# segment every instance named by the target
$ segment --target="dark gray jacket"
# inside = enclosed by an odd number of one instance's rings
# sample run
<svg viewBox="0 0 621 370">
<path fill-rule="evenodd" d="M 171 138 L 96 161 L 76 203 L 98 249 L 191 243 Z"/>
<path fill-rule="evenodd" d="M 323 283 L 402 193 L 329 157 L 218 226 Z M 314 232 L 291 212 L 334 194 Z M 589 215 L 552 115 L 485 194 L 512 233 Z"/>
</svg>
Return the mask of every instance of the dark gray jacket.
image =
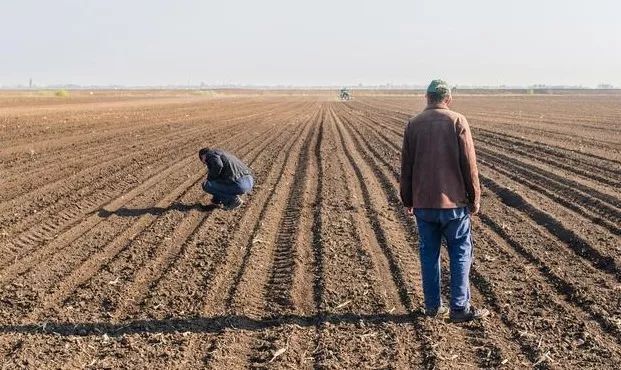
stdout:
<svg viewBox="0 0 621 370">
<path fill-rule="evenodd" d="M 211 149 L 206 155 L 206 164 L 208 168 L 208 175 L 207 180 L 212 181 L 233 182 L 246 175 L 252 175 L 251 170 L 242 161 L 232 154 L 223 150 L 217 149 Z"/>
</svg>

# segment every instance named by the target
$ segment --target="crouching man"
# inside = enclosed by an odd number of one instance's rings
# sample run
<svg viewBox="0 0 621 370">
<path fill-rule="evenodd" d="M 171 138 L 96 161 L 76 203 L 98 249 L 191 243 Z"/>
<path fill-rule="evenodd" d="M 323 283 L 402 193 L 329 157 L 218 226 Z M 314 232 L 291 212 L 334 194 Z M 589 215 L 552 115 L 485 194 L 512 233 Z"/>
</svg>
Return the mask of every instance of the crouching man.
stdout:
<svg viewBox="0 0 621 370">
<path fill-rule="evenodd" d="M 250 192 L 254 185 L 254 181 L 251 170 L 242 161 L 232 154 L 223 150 L 212 148 L 204 148 L 199 151 L 199 159 L 208 167 L 208 175 L 206 179 L 202 184 L 203 191 L 213 195 L 212 202 L 217 205 L 223 205 L 225 209 L 230 210 L 238 208 L 244 203 L 240 196 Z"/>
</svg>

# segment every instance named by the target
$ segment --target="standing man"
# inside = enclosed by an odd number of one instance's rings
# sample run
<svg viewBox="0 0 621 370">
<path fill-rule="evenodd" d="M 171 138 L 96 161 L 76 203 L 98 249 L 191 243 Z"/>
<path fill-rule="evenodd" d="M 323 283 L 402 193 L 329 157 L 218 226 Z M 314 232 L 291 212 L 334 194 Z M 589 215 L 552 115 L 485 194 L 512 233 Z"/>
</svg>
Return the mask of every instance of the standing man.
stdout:
<svg viewBox="0 0 621 370">
<path fill-rule="evenodd" d="M 469 273 L 472 260 L 471 216 L 480 212 L 480 188 L 473 140 L 467 120 L 464 116 L 448 109 L 452 100 L 450 87 L 443 80 L 433 80 L 426 92 L 427 108 L 408 122 L 405 130 L 401 159 L 402 163 L 400 185 L 401 198 L 408 215 L 415 215 L 419 233 L 421 266 L 426 315 L 431 316 L 446 315 L 449 311 L 441 302 L 440 250 L 442 236 L 446 239 L 450 261 L 450 320 L 454 322 L 463 322 L 488 316 L 489 311 L 485 309 L 475 309 L 470 303 Z"/>
<path fill-rule="evenodd" d="M 239 159 L 231 153 L 218 149 L 204 148 L 199 151 L 199 159 L 208 167 L 208 174 L 207 179 L 201 184 L 204 191 L 213 195 L 212 202 L 217 205 L 222 204 L 225 209 L 231 210 L 240 207 L 243 203 L 240 195 L 251 192 L 254 182 L 251 170 Z"/>
</svg>

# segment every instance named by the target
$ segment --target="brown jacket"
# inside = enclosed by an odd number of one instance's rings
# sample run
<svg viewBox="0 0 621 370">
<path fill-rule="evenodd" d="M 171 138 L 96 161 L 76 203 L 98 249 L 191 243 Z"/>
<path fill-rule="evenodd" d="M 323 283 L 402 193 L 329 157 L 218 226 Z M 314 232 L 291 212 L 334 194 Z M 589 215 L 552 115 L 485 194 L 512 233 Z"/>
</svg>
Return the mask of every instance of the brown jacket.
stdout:
<svg viewBox="0 0 621 370">
<path fill-rule="evenodd" d="M 401 158 L 402 164 L 400 186 L 401 198 L 404 206 L 418 208 L 438 208 L 442 209 L 462 207 L 480 202 L 480 187 L 474 145 L 468 122 L 464 116 L 443 106 L 430 106 L 409 121 L 405 130 Z"/>
</svg>

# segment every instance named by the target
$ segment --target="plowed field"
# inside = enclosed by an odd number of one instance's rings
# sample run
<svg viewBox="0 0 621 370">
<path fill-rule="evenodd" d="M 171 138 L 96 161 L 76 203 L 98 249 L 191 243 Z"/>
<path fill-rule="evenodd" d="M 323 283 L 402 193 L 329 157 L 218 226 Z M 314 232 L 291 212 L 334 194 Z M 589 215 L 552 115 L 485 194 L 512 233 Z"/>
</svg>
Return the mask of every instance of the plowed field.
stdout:
<svg viewBox="0 0 621 370">
<path fill-rule="evenodd" d="M 422 96 L 367 95 L 348 102 L 336 102 L 331 95 L 150 96 L 106 97 L 0 99 L 0 360 L 5 368 L 330 368 L 618 368 L 621 363 L 621 107 L 619 96 L 455 96 L 454 109 L 467 115 L 474 132 L 483 189 L 482 213 L 474 219 L 475 257 L 472 273 L 473 302 L 493 312 L 485 321 L 458 325 L 421 315 L 422 293 L 415 221 L 404 216 L 398 197 L 399 155 L 405 120 L 423 108 Z M 258 184 L 243 207 L 231 212 L 214 207 L 199 186 L 206 172 L 195 154 L 201 146 L 217 146 L 234 152 L 254 169 Z"/>
</svg>

